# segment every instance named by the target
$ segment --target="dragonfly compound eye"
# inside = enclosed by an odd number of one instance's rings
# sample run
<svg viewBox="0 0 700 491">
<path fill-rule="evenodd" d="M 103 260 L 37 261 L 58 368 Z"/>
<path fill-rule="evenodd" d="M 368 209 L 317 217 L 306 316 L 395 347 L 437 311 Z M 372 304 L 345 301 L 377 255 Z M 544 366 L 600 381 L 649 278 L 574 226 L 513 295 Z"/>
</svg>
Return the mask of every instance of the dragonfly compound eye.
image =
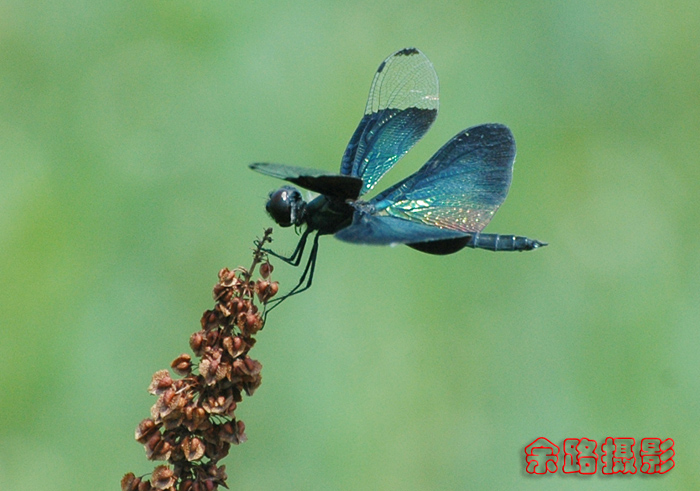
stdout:
<svg viewBox="0 0 700 491">
<path fill-rule="evenodd" d="M 288 227 L 292 225 L 299 225 L 301 222 L 301 213 L 303 206 L 303 200 L 301 194 L 296 188 L 289 186 L 285 186 L 273 192 L 272 192 L 266 205 L 266 210 L 275 222 L 282 227 Z"/>
</svg>

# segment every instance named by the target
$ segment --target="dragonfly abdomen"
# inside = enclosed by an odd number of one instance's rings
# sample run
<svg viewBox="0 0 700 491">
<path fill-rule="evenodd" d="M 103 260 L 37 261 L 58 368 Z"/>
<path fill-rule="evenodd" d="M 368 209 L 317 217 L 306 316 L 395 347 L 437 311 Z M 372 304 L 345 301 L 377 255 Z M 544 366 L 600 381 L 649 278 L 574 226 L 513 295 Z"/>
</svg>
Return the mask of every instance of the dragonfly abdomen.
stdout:
<svg viewBox="0 0 700 491">
<path fill-rule="evenodd" d="M 484 249 L 492 251 L 526 251 L 535 249 L 539 247 L 546 246 L 547 244 L 534 239 L 521 236 L 492 234 L 482 234 L 478 233 L 471 236 L 464 247 Z"/>
</svg>

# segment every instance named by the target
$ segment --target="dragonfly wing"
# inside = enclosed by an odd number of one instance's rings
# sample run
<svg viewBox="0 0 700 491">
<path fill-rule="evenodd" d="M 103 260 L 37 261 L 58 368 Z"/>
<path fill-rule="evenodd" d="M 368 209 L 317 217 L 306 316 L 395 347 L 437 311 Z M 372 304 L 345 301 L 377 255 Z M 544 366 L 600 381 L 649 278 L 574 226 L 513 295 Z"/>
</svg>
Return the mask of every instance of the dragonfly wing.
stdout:
<svg viewBox="0 0 700 491">
<path fill-rule="evenodd" d="M 407 48 L 393 54 L 381 63 L 375 75 L 370 91 L 364 115 L 349 143 L 342 158 L 340 174 L 358 177 L 364 181 L 360 194 L 364 194 L 371 190 L 383 175 L 425 134 L 437 116 L 439 98 L 438 91 L 438 80 L 433 66 L 424 54 L 415 48 Z"/>
<path fill-rule="evenodd" d="M 356 211 L 353 218 L 353 222 L 347 227 L 336 233 L 334 237 L 347 242 L 375 245 L 408 244 L 458 238 L 470 235 L 457 230 L 443 229 L 419 222 L 391 216 L 378 216 L 362 211 Z"/>
<path fill-rule="evenodd" d="M 383 192 L 369 202 L 372 215 L 393 217 L 438 228 L 466 233 L 480 231 L 486 226 L 505 199 L 511 182 L 513 165 L 516 151 L 514 137 L 506 126 L 498 124 L 487 124 L 467 129 L 458 134 L 447 143 L 417 172 Z"/>
<path fill-rule="evenodd" d="M 341 175 L 325 172 L 320 170 L 280 164 L 266 163 L 255 163 L 248 166 L 252 169 L 263 174 L 281 179 L 298 185 L 306 189 L 328 196 L 338 198 L 343 200 L 352 199 L 356 199 L 359 195 L 363 182 L 360 178 L 346 175 Z"/>
</svg>

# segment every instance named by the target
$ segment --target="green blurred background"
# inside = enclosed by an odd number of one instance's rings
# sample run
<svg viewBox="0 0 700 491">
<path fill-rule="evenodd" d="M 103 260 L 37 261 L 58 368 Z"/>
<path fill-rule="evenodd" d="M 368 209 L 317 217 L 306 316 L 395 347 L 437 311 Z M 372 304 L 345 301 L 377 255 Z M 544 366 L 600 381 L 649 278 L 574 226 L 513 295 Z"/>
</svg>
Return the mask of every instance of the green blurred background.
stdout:
<svg viewBox="0 0 700 491">
<path fill-rule="evenodd" d="M 153 467 L 132 435 L 155 399 L 145 392 L 152 374 L 185 350 L 202 312 L 212 305 L 210 290 L 221 266 L 249 265 L 251 241 L 273 222 L 264 213 L 265 196 L 280 183 L 247 170 L 251 161 L 271 161 L 334 170 L 362 113 L 373 73 L 386 55 L 406 46 L 420 47 L 433 62 L 441 83 L 441 113 L 431 131 L 376 188 L 381 189 L 412 172 L 460 129 L 487 121 L 509 124 L 519 145 L 511 194 L 486 231 L 530 236 L 551 243 L 546 249 L 520 255 L 469 250 L 441 258 L 405 248 L 358 247 L 324 237 L 313 288 L 272 313 L 252 355 L 263 363 L 264 385 L 236 411 L 247 424 L 248 442 L 232 449 L 227 465 L 232 489 L 700 489 L 700 371 L 698 214 L 700 135 L 700 5 L 697 1 L 363 2 L 273 2 L 93 1 L 70 2 L 3 1 L 0 5 L 0 361 L 0 491 L 116 489 L 124 472 L 149 473 Z M 647 437 L 674 438 L 676 467 L 665 476 L 617 476 L 528 475 L 522 449 L 541 435 L 561 445 L 565 438 Z M 294 231 L 277 229 L 274 247 L 286 253 L 297 243 Z M 293 285 L 299 272 L 279 264 L 274 274 L 285 290 Z"/>
</svg>

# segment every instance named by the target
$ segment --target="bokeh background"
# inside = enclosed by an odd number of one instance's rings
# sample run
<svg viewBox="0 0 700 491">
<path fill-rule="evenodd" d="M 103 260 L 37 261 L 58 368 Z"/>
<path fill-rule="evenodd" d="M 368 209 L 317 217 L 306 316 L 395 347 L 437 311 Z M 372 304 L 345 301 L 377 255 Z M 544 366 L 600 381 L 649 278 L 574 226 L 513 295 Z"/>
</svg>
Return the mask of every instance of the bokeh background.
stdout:
<svg viewBox="0 0 700 491">
<path fill-rule="evenodd" d="M 700 123 L 700 3 L 689 1 L 371 2 L 256 2 L 124 1 L 32 2 L 11 0 L 0 3 L 0 282 L 0 490 L 116 490 L 124 472 L 149 473 L 153 467 L 132 435 L 155 399 L 145 392 L 151 376 L 187 348 L 221 266 L 249 265 L 252 240 L 272 223 L 263 210 L 267 193 L 280 183 L 247 170 L 251 161 L 271 161 L 334 170 L 362 113 L 373 73 L 386 55 L 406 46 L 420 47 L 433 62 L 441 82 L 441 113 L 429 133 L 377 187 L 383 188 L 417 169 L 446 141 L 463 128 L 485 122 L 507 123 L 516 135 L 518 154 L 511 194 L 486 231 L 530 236 L 551 243 L 546 249 L 516 255 L 469 250 L 447 257 L 427 256 L 410 249 L 361 247 L 323 238 L 313 289 L 274 311 L 252 355 L 263 363 L 264 384 L 236 412 L 246 423 L 249 442 L 233 449 L 227 461 L 231 488 L 261 490 L 342 489 L 696 489 L 700 487 L 700 255 L 698 251 Z M 522 449 L 541 435 L 561 445 L 565 438 L 647 437 L 674 438 L 676 467 L 665 476 L 616 476 L 528 475 Z M 298 239 L 292 229 L 275 230 L 276 250 L 290 252 Z M 293 286 L 299 272 L 279 264 L 274 274 L 284 289 Z"/>
</svg>

